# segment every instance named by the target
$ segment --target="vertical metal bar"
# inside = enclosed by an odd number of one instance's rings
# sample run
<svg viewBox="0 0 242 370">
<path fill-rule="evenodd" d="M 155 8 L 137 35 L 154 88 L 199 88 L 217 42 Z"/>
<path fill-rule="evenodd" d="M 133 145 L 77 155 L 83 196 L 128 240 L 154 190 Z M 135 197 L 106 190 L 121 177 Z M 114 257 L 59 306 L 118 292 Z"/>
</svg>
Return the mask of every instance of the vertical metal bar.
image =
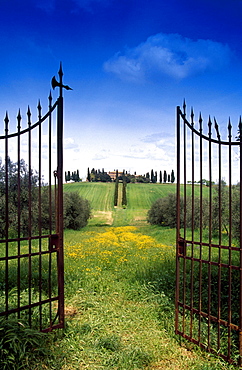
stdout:
<svg viewBox="0 0 242 370">
<path fill-rule="evenodd" d="M 31 114 L 29 106 L 28 108 L 27 114 L 28 120 L 28 126 L 29 130 L 28 135 L 28 163 L 29 167 L 28 178 L 28 206 L 29 220 L 28 229 L 29 243 L 28 247 L 29 251 L 28 266 L 28 291 L 29 295 L 28 299 L 29 307 L 29 325 L 31 328 L 32 322 L 32 314 L 30 304 L 31 306 L 32 296 L 32 288 L 31 284 L 32 276 L 32 258 L 31 260 L 32 246 L 31 238 L 32 234 L 32 170 L 31 165 L 32 167 L 31 158 L 31 148 L 32 144 L 31 135 Z"/>
<path fill-rule="evenodd" d="M 186 105 L 184 100 L 183 109 L 183 124 L 184 122 L 183 132 L 184 138 L 183 136 L 184 146 L 184 159 L 183 157 L 184 163 L 184 239 L 186 239 L 186 225 L 187 207 L 187 191 L 186 184 L 187 186 L 186 167 Z"/>
<path fill-rule="evenodd" d="M 242 122 L 240 117 L 240 122 L 239 126 L 240 132 L 240 186 L 240 236 L 240 289 L 239 316 L 239 352 L 240 356 L 239 363 L 240 367 L 242 364 L 242 288 L 241 290 L 242 284 Z"/>
<path fill-rule="evenodd" d="M 203 147 L 202 134 L 203 126 L 202 128 L 203 122 L 202 117 L 200 112 L 199 121 L 200 141 L 200 193 L 200 243 L 200 247 L 199 260 L 200 258 L 199 267 L 199 313 L 198 334 L 198 341 L 200 344 L 201 340 L 201 324 L 202 298 L 202 255 L 203 227 L 203 186 L 202 182 L 203 174 L 203 167 L 202 169 L 203 163 Z"/>
<path fill-rule="evenodd" d="M 40 100 L 37 107 L 38 111 L 39 127 L 39 156 L 38 154 L 39 160 L 39 170 L 38 168 L 39 173 L 38 194 L 38 207 L 39 211 L 38 220 L 39 244 L 39 300 L 41 303 L 42 299 L 42 247 L 42 241 L 41 237 L 42 233 L 42 193 L 41 189 L 42 185 L 42 179 L 41 181 L 42 175 L 42 137 L 41 116 L 41 107 Z M 42 330 L 42 306 L 40 303 L 39 308 L 39 316 L 40 330 Z"/>
<path fill-rule="evenodd" d="M 180 108 L 178 105 L 176 110 L 177 126 L 177 176 L 176 197 L 177 217 L 176 238 L 176 282 L 175 303 L 175 333 L 177 334 L 179 326 L 179 304 L 178 306 L 179 298 L 179 294 L 180 274 L 179 255 L 179 251 L 180 229 L 181 225 L 180 212 L 181 212 L 180 207 Z"/>
<path fill-rule="evenodd" d="M 232 136 L 231 131 L 232 127 L 229 118 L 228 130 L 229 136 L 228 134 L 229 140 L 229 193 L 229 258 L 228 262 L 229 266 L 228 273 L 228 358 L 230 361 L 231 357 L 231 332 L 232 314 L 231 310 L 232 290 L 232 266 L 231 268 L 232 262 L 232 249 L 231 251 L 232 243 L 232 163 L 231 142 Z"/>
<path fill-rule="evenodd" d="M 192 242 L 191 249 L 192 247 L 191 254 L 191 259 L 192 257 L 191 263 L 191 267 L 190 286 L 191 286 L 190 291 L 190 306 L 191 310 L 190 323 L 190 336 L 192 339 L 193 331 L 193 310 L 194 282 L 194 202 L 195 198 L 194 193 L 194 182 L 195 178 L 194 173 L 194 133 L 192 129 L 192 136 L 191 140 L 192 148 L 192 216 L 191 214 L 192 219 L 191 222 Z M 191 122 L 192 128 L 194 125 L 194 115 L 193 110 L 192 108 L 191 115 Z"/>
<path fill-rule="evenodd" d="M 63 102 L 62 87 L 63 85 L 62 80 L 63 74 L 62 67 L 61 65 L 59 70 L 60 86 L 60 94 L 58 99 L 57 122 L 57 168 L 58 190 L 58 224 L 57 222 L 58 227 L 59 243 L 57 256 L 58 260 L 58 278 L 59 300 L 59 316 L 60 324 L 64 327 L 64 265 L 63 242 Z"/>
<path fill-rule="evenodd" d="M 218 352 L 220 348 L 220 341 L 221 337 L 220 333 L 221 329 L 220 327 L 221 311 L 221 256 L 222 234 L 222 195 L 224 198 L 225 194 L 222 191 L 222 185 L 221 164 L 221 138 L 219 133 L 219 129 L 216 120 L 215 121 L 215 128 L 217 132 L 218 144 L 218 162 L 219 167 L 218 190 L 219 216 L 219 239 L 218 260 L 218 292 L 217 290 L 218 298 L 218 306 L 217 310 L 218 320 L 217 344 L 217 348 Z"/>
<path fill-rule="evenodd" d="M 208 337 L 207 341 L 208 345 L 208 351 L 210 348 L 210 341 L 211 319 L 211 257 L 212 229 L 212 150 L 211 133 L 211 129 L 212 123 L 210 117 L 209 118 L 209 123 L 208 121 L 209 131 L 209 183 L 209 241 L 208 262 Z"/>
<path fill-rule="evenodd" d="M 184 99 L 183 110 L 183 137 L 184 147 L 183 151 L 184 173 L 184 213 L 183 215 L 184 219 L 184 241 L 186 238 L 186 234 L 187 222 L 186 224 L 187 218 L 187 168 L 186 159 L 187 155 L 186 130 L 186 106 L 185 101 Z M 183 258 L 183 333 L 185 333 L 186 329 L 186 316 L 185 312 L 186 298 L 186 278 L 187 280 L 186 271 L 186 267 L 187 269 L 186 262 L 187 262 L 185 258 Z"/>
<path fill-rule="evenodd" d="M 18 200 L 18 243 L 18 257 L 17 278 L 17 300 L 18 310 L 20 307 L 20 278 L 21 280 L 20 271 L 20 252 L 21 254 L 20 245 L 21 224 L 21 208 L 20 210 L 21 204 L 21 188 L 20 169 L 21 165 L 20 160 L 20 133 L 21 125 L 20 127 L 21 121 L 21 119 L 20 110 L 17 117 L 17 123 L 18 121 L 17 127 L 18 131 L 17 140 L 17 152 L 18 174 L 17 176 L 18 180 L 18 185 L 17 189 L 18 195 L 17 194 Z M 20 311 L 18 311 L 18 320 L 20 317 Z"/>
<path fill-rule="evenodd" d="M 52 232 L 52 191 L 51 187 L 52 179 L 52 154 L 51 156 L 52 150 L 52 116 L 51 112 L 52 106 L 52 96 L 50 91 L 49 100 L 49 231 L 50 235 Z"/>
<path fill-rule="evenodd" d="M 52 116 L 51 112 L 52 104 L 52 96 L 50 91 L 49 100 L 49 190 L 49 233 L 51 236 L 52 230 L 52 186 L 51 188 L 52 180 L 52 158 L 51 154 L 52 150 Z M 48 268 L 49 268 L 48 274 L 49 272 L 48 287 L 48 293 L 50 299 L 51 297 L 52 291 L 51 287 L 52 283 L 52 274 L 51 276 L 52 268 L 52 255 L 53 254 L 49 253 L 49 264 Z M 50 328 L 52 325 L 52 304 L 50 300 L 49 305 L 49 316 Z"/>
<path fill-rule="evenodd" d="M 226 194 L 222 193 L 221 183 L 222 179 L 221 178 L 221 143 L 219 140 L 219 252 L 218 261 L 219 265 L 218 268 L 218 346 L 217 348 L 219 351 L 220 347 L 220 329 L 221 309 L 221 260 L 221 254 L 222 234 L 222 196 L 224 197 L 225 195 Z"/>
<path fill-rule="evenodd" d="M 9 120 L 8 115 L 6 112 L 5 121 L 5 236 L 6 240 L 5 249 L 5 255 L 6 259 L 5 266 L 5 311 L 8 312 L 9 303 L 8 300 L 9 283 L 8 280 L 9 267 L 8 262 L 9 253 L 8 250 L 9 244 L 8 240 L 9 226 L 9 179 L 8 175 L 9 167 L 8 144 L 8 130 Z"/>
</svg>

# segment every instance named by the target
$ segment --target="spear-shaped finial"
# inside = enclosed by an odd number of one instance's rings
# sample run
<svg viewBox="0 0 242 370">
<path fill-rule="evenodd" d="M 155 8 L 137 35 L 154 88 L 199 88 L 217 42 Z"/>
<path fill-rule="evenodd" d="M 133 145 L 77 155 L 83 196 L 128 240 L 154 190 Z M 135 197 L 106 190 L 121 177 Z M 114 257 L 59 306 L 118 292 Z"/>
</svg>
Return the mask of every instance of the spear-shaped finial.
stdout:
<svg viewBox="0 0 242 370">
<path fill-rule="evenodd" d="M 209 129 L 209 134 L 208 132 L 209 138 L 211 138 L 212 130 L 211 132 L 212 124 L 211 119 L 209 115 L 208 125 Z"/>
<path fill-rule="evenodd" d="M 194 114 L 193 107 L 191 107 L 191 124 L 193 127 L 194 123 Z"/>
<path fill-rule="evenodd" d="M 203 125 L 203 120 L 201 112 L 200 111 L 199 120 L 199 127 L 200 133 L 202 133 L 203 127 L 202 123 Z"/>
<path fill-rule="evenodd" d="M 219 127 L 217 123 L 215 116 L 214 118 L 215 128 L 217 135 L 218 140 L 220 141 L 220 138 Z"/>
<path fill-rule="evenodd" d="M 232 126 L 231 121 L 229 116 L 228 130 L 229 136 L 228 134 L 229 140 L 231 140 L 232 134 Z"/>
</svg>

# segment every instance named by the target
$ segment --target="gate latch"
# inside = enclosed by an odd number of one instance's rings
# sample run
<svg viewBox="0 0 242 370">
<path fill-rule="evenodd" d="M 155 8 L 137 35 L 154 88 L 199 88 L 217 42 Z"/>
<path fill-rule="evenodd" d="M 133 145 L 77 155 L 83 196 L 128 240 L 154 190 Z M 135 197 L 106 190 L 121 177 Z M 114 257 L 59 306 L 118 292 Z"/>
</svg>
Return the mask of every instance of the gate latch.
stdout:
<svg viewBox="0 0 242 370">
<path fill-rule="evenodd" d="M 58 249 L 58 241 L 59 239 L 57 234 L 54 234 L 50 236 L 49 243 L 49 248 L 50 252 L 51 250 L 55 250 Z"/>
<path fill-rule="evenodd" d="M 186 240 L 182 238 L 179 238 L 178 243 L 178 255 L 183 256 L 185 256 L 186 252 Z"/>
</svg>

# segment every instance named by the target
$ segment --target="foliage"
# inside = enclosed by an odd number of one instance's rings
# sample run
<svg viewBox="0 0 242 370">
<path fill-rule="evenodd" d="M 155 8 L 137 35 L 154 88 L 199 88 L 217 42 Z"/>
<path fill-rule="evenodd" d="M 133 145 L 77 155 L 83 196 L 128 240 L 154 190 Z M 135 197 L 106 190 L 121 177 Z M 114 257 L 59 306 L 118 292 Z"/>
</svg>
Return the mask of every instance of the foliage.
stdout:
<svg viewBox="0 0 242 370">
<path fill-rule="evenodd" d="M 78 182 L 82 180 L 80 179 L 79 174 L 79 170 L 77 169 L 78 170 L 71 173 L 70 172 L 70 171 L 65 172 L 65 182 L 70 181 Z"/>
<path fill-rule="evenodd" d="M 200 205 L 201 200 L 199 196 L 191 197 L 191 194 L 187 195 L 186 200 L 186 227 L 197 229 L 201 227 L 203 229 L 209 229 L 209 224 L 211 219 L 211 229 L 214 236 L 218 235 L 219 231 L 229 233 L 229 209 L 231 206 L 232 224 L 232 238 L 240 238 L 240 213 L 239 190 L 239 186 L 233 186 L 231 189 L 231 205 L 229 205 L 229 187 L 222 183 L 220 187 L 217 185 L 212 186 L 212 200 L 211 204 L 207 193 L 205 192 L 202 199 L 202 209 Z M 167 226 L 172 227 L 176 227 L 176 220 L 177 216 L 176 211 L 176 195 L 172 193 L 164 197 L 159 198 L 153 202 L 148 213 L 147 220 L 150 224 Z M 183 227 L 184 219 L 184 200 L 182 196 L 180 199 L 180 209 L 181 227 Z"/>
<path fill-rule="evenodd" d="M 15 319 L 10 319 L 0 318 L 0 364 L 2 370 L 14 370 L 25 369 L 28 367 L 28 363 L 34 360 L 38 359 L 42 356 L 46 356 L 50 353 L 47 348 L 46 336 L 42 333 L 30 328 L 23 323 Z"/>
<path fill-rule="evenodd" d="M 123 182 L 122 197 L 122 205 L 124 208 L 127 204 L 127 197 L 126 192 L 127 184 L 124 178 Z"/>
<path fill-rule="evenodd" d="M 172 169 L 171 176 L 171 183 L 174 183 L 175 181 L 174 169 L 173 171 Z"/>
<path fill-rule="evenodd" d="M 114 191 L 114 206 L 117 206 L 118 202 L 118 190 L 119 186 L 118 173 L 118 169 L 116 172 L 115 190 Z"/>
<path fill-rule="evenodd" d="M 80 196 L 78 192 L 73 192 L 69 193 L 64 193 L 64 228 L 73 229 L 73 230 L 77 230 L 87 225 L 88 220 L 91 216 L 91 209 L 88 200 L 84 199 Z"/>
<path fill-rule="evenodd" d="M 139 183 L 150 183 L 150 178 L 146 176 L 137 176 L 136 178 L 136 182 Z"/>
<path fill-rule="evenodd" d="M 88 167 L 88 176 L 87 174 L 88 181 L 95 182 L 110 182 L 112 181 L 111 178 L 108 173 L 104 171 L 104 169 L 103 168 L 101 172 L 99 168 L 97 171 L 94 167 L 91 171 L 91 174 Z"/>
<path fill-rule="evenodd" d="M 175 227 L 176 225 L 176 217 L 177 213 L 176 206 L 176 195 L 171 193 L 166 197 L 157 199 L 153 204 L 148 212 L 147 217 L 148 222 L 153 225 L 162 225 L 166 226 Z"/>
<path fill-rule="evenodd" d="M 233 193 L 232 212 L 232 222 L 233 230 L 232 228 L 233 236 L 233 237 L 239 240 L 240 236 L 240 215 L 241 209 L 240 211 L 241 206 L 240 193 L 240 186 L 238 183 L 238 185 L 233 187 Z"/>
<path fill-rule="evenodd" d="M 13 163 L 8 157 L 7 164 L 0 163 L 0 237 L 6 237 L 6 214 L 8 218 L 8 226 L 9 232 L 15 232 L 16 230 L 23 235 L 28 235 L 29 229 L 29 220 L 31 215 L 32 221 L 32 230 L 38 223 L 38 196 L 37 187 L 42 184 L 42 183 L 37 174 L 30 170 L 23 159 L 18 163 Z M 29 195 L 31 191 L 31 214 L 29 211 Z M 8 192 L 8 204 L 6 204 L 6 192 Z M 8 174 L 8 179 L 6 184 L 6 169 Z M 18 217 L 20 221 L 18 225 Z"/>
</svg>

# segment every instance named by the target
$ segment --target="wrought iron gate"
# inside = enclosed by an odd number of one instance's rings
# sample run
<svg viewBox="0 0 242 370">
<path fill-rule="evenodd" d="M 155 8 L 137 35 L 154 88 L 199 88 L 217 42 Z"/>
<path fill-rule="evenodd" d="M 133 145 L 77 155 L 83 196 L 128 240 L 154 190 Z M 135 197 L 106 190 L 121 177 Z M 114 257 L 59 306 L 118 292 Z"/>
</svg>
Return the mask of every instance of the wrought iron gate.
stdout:
<svg viewBox="0 0 242 370">
<path fill-rule="evenodd" d="M 5 117 L 5 134 L 0 137 L 0 153 L 2 160 L 0 168 L 0 298 L 0 316 L 11 317 L 27 322 L 31 326 L 43 331 L 49 331 L 55 328 L 61 328 L 64 324 L 64 271 L 63 248 L 63 110 L 62 81 L 63 73 L 60 65 L 59 76 L 59 82 L 52 78 L 52 88 L 59 87 L 59 96 L 53 105 L 51 92 L 48 99 L 48 112 L 43 116 L 40 101 L 37 107 L 37 122 L 32 124 L 32 114 L 29 107 L 27 113 L 27 128 L 21 128 L 22 120 L 20 110 L 17 116 L 17 132 L 11 134 L 10 129 L 11 123 L 7 113 Z"/>
<path fill-rule="evenodd" d="M 230 363 L 241 363 L 242 349 L 242 294 L 241 290 L 242 274 L 242 209 L 241 205 L 242 193 L 242 123 L 240 119 L 237 135 L 232 140 L 232 126 L 230 120 L 223 133 L 227 140 L 222 140 L 218 124 L 214 118 L 214 127 L 209 116 L 207 129 L 203 127 L 203 121 L 201 113 L 196 124 L 193 109 L 188 119 L 186 113 L 186 105 L 184 101 L 183 108 L 177 107 L 177 247 L 176 258 L 177 262 L 176 279 L 176 305 L 175 332 L 190 341 L 209 351 L 217 354 Z M 214 139 L 213 131 L 217 135 Z M 205 129 L 209 134 L 204 133 Z"/>
</svg>

